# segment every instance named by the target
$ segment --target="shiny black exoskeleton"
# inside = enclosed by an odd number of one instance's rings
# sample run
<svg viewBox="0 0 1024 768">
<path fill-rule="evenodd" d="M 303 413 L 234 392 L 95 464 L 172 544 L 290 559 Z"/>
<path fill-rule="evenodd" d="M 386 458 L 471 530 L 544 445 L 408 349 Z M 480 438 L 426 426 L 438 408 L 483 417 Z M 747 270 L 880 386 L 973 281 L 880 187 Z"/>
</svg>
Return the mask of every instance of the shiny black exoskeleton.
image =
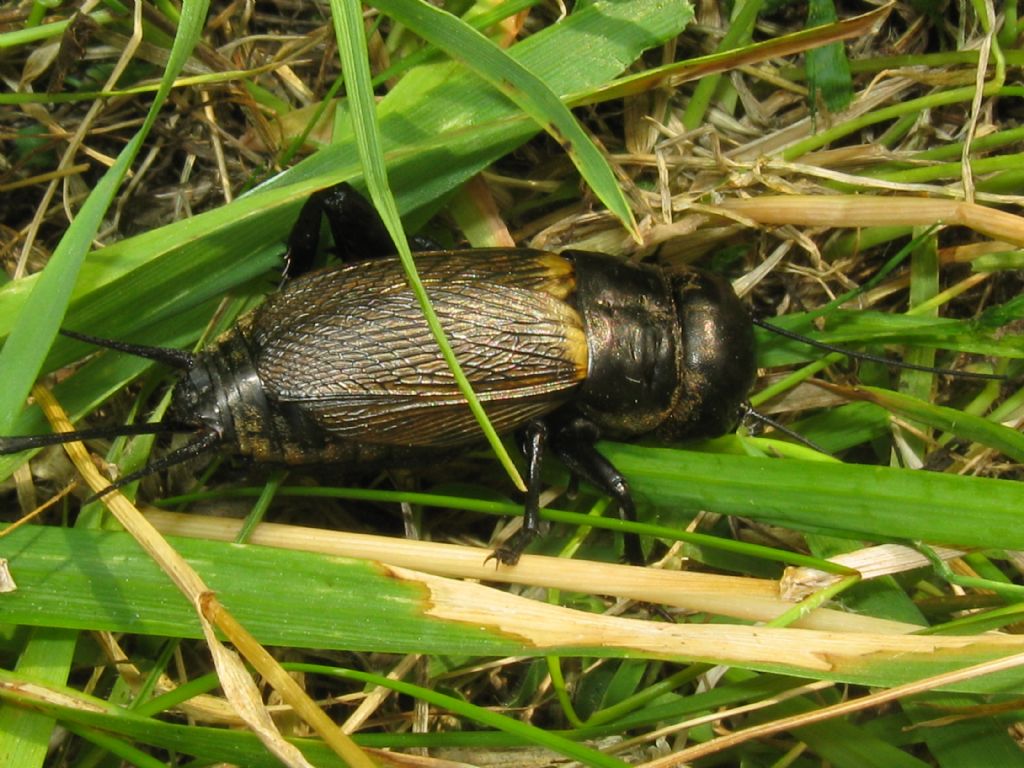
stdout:
<svg viewBox="0 0 1024 768">
<path fill-rule="evenodd" d="M 498 432 L 518 432 L 528 465 L 526 515 L 522 531 L 494 555 L 511 565 L 537 531 L 541 457 L 549 446 L 573 472 L 614 497 L 628 520 L 636 517 L 626 479 L 594 448 L 599 437 L 671 441 L 686 437 L 720 435 L 733 428 L 755 376 L 753 327 L 746 311 L 726 280 L 696 269 L 668 270 L 583 251 L 550 253 L 526 248 L 418 252 L 417 268 L 458 359 Z M 179 422 L 194 423 L 228 450 L 262 462 L 396 465 L 419 455 L 480 444 L 480 432 L 423 319 L 390 243 L 372 208 L 343 185 L 314 198 L 305 206 L 289 242 L 292 259 L 308 264 L 316 248 L 322 209 L 327 216 L 344 263 L 297 277 L 198 356 L 176 391 L 171 413 Z M 642 561 L 638 541 L 627 539 L 627 555 L 632 562 Z M 355 218 L 365 236 L 353 239 Z"/>
<path fill-rule="evenodd" d="M 548 447 L 576 474 L 615 498 L 627 520 L 636 517 L 627 481 L 595 448 L 598 439 L 673 441 L 685 437 L 721 435 L 733 427 L 755 376 L 753 322 L 726 280 L 696 269 L 670 270 L 583 251 L 552 253 L 528 249 L 485 249 L 456 251 L 430 250 L 417 254 L 417 268 L 460 364 L 498 432 L 517 433 L 528 464 L 524 525 L 518 534 L 493 554 L 501 562 L 513 565 L 538 529 L 541 461 Z M 292 270 L 308 270 L 317 249 L 322 214 L 327 216 L 342 263 L 296 277 L 197 356 L 176 356 L 186 370 L 173 395 L 169 423 L 196 431 L 193 441 L 151 467 L 166 466 L 215 447 L 264 463 L 392 466 L 481 443 L 480 431 L 432 337 L 381 222 L 367 202 L 345 184 L 316 194 L 304 207 L 288 241 Z M 627 558 L 636 564 L 644 560 L 637 538 L 627 536 Z M 115 346 L 168 361 L 169 351 Z"/>
</svg>

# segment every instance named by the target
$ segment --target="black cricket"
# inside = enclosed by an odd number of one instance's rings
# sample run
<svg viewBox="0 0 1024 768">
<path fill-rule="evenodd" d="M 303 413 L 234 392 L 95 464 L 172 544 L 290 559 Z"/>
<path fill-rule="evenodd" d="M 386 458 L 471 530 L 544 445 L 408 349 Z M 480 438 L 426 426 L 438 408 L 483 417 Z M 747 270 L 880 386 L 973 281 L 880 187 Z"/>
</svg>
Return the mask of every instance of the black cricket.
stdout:
<svg viewBox="0 0 1024 768">
<path fill-rule="evenodd" d="M 666 269 L 583 251 L 546 252 L 528 249 L 478 249 L 457 251 L 421 250 L 416 257 L 420 274 L 457 357 L 498 433 L 516 433 L 526 459 L 528 488 L 523 528 L 492 555 L 503 564 L 513 565 L 538 531 L 542 458 L 548 448 L 574 473 L 614 498 L 626 520 L 637 519 L 627 479 L 595 448 L 598 439 L 671 441 L 721 435 L 734 428 L 756 375 L 753 321 L 726 280 L 695 268 Z M 373 208 L 346 183 L 317 193 L 304 206 L 288 239 L 289 271 L 301 273 L 198 355 L 121 343 L 69 332 L 68 336 L 160 360 L 185 371 L 175 388 L 168 418 L 162 424 L 0 440 L 0 454 L 100 434 L 191 431 L 193 440 L 116 485 L 217 448 L 266 464 L 394 466 L 481 444 L 480 431 L 426 325 L 386 231 Z M 325 214 L 342 263 L 311 272 Z M 638 538 L 626 536 L 626 558 L 635 564 L 644 562 Z"/>
</svg>

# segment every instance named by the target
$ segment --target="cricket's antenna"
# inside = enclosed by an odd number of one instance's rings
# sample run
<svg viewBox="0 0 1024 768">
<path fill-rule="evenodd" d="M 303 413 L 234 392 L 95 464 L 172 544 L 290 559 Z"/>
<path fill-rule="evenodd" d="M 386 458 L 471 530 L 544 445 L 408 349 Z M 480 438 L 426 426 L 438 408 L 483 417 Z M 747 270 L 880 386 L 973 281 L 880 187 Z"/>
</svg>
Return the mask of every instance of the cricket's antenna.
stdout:
<svg viewBox="0 0 1024 768">
<path fill-rule="evenodd" d="M 99 427 L 73 431 L 37 435 L 0 437 L 0 455 L 12 454 L 31 449 L 88 439 L 151 434 L 163 434 L 196 431 L 196 425 L 173 422 L 144 423 L 105 427 Z"/>
<path fill-rule="evenodd" d="M 880 355 L 860 351 L 856 351 L 812 339 L 804 335 L 791 331 L 782 328 L 763 320 L 754 318 L 753 323 L 762 328 L 783 337 L 795 340 L 816 348 L 845 355 L 854 358 L 883 364 L 908 370 L 912 370 L 963 378 L 987 380 L 1005 381 L 1007 377 L 999 374 L 986 373 L 949 369 L 915 364 Z"/>
<path fill-rule="evenodd" d="M 792 438 L 806 447 L 826 455 L 831 455 L 827 450 L 776 420 L 755 410 L 749 402 L 741 403 L 740 410 L 742 416 L 755 419 L 766 425 L 771 427 Z"/>
<path fill-rule="evenodd" d="M 180 370 L 189 370 L 194 363 L 195 356 L 188 352 L 175 349 L 134 344 L 107 339 L 73 331 L 62 329 L 59 333 L 67 337 L 102 347 L 116 350 L 139 357 L 150 359 Z"/>
<path fill-rule="evenodd" d="M 0 455 L 11 454 L 42 447 L 67 443 L 86 439 L 176 433 L 193 433 L 194 437 L 188 443 L 137 471 L 124 476 L 88 500 L 94 500 L 113 490 L 147 475 L 186 461 L 214 448 L 221 442 L 221 435 L 206 425 L 179 421 L 162 421 L 103 427 L 96 427 L 72 431 L 37 435 L 0 437 Z M 192 354 L 179 350 L 120 342 L 71 331 L 60 330 L 64 336 L 88 343 L 160 362 L 177 369 L 188 370 L 194 365 L 195 358 Z"/>
<path fill-rule="evenodd" d="M 119 478 L 107 487 L 87 498 L 84 503 L 88 503 L 101 498 L 112 491 L 144 477 L 190 460 L 216 448 L 221 443 L 221 436 L 214 430 L 203 428 L 191 441 L 136 471 Z"/>
</svg>

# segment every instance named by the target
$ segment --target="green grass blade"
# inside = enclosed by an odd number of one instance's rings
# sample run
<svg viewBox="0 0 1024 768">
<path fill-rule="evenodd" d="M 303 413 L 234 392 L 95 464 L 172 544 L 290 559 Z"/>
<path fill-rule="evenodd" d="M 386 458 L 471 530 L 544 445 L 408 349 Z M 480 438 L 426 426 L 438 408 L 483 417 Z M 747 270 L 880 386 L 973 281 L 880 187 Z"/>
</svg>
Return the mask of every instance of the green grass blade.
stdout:
<svg viewBox="0 0 1024 768">
<path fill-rule="evenodd" d="M 794 731 L 820 759 L 837 768 L 862 768 L 869 765 L 881 768 L 926 768 L 929 764 L 906 753 L 901 747 L 878 735 L 871 729 L 857 725 L 847 720 L 834 719 L 827 722 L 801 727 Z M 771 712 L 774 718 L 810 713 L 821 707 L 821 701 L 808 696 L 783 702 Z M 838 703 L 838 694 L 832 691 L 822 693 L 822 698 L 830 705 Z"/>
<path fill-rule="evenodd" d="M 83 205 L 33 287 L 24 310 L 0 353 L 0 434 L 9 434 L 12 425 L 42 367 L 45 355 L 61 324 L 81 266 L 115 194 L 140 149 L 169 93 L 174 79 L 191 53 L 201 34 L 208 3 L 204 0 L 194 0 L 183 4 L 180 32 L 174 43 L 161 84 L 142 126 L 101 179 Z"/>
<path fill-rule="evenodd" d="M 829 313 L 826 327 L 820 332 L 811 325 L 807 314 L 799 313 L 771 319 L 771 323 L 785 329 L 806 334 L 817 341 L 840 346 L 870 344 L 930 346 L 954 351 L 1019 359 L 1024 358 L 1024 340 L 1019 335 L 1003 332 L 1002 326 L 1020 318 L 1021 302 L 1012 302 L 1015 306 L 1004 305 L 1006 312 L 994 323 L 910 315 L 891 314 L 866 310 L 858 311 L 837 311 Z M 790 340 L 763 329 L 757 329 L 759 364 L 770 367 L 822 359 L 821 351 L 795 340 Z M 993 313 L 1000 308 L 992 307 Z"/>
<path fill-rule="evenodd" d="M 1007 729 L 1015 726 L 997 709 L 983 717 L 952 718 L 940 727 L 934 727 L 936 717 L 941 718 L 943 712 L 967 711 L 979 705 L 976 699 L 952 694 L 931 694 L 901 702 L 901 708 L 907 715 L 910 724 L 904 728 L 916 728 L 930 751 L 938 759 L 938 765 L 959 768 L 985 768 L 1013 765 L 1021 761 L 1019 749 L 1012 739 L 1006 739 Z"/>
<path fill-rule="evenodd" d="M 764 0 L 746 0 L 742 4 L 737 4 L 730 24 L 718 47 L 718 52 L 727 52 L 739 47 L 750 40 L 759 13 L 764 4 Z M 702 122 L 724 78 L 720 73 L 702 79 L 697 85 L 683 117 L 683 121 L 688 130 L 695 130 Z"/>
<path fill-rule="evenodd" d="M 377 675 L 310 664 L 291 664 L 287 668 L 309 673 L 337 676 L 391 689 L 395 691 L 427 702 L 435 707 L 442 708 L 470 720 L 516 736 L 524 742 L 540 746 L 595 768 L 625 768 L 628 763 L 534 726 L 427 688 Z"/>
<path fill-rule="evenodd" d="M 526 487 L 460 365 L 418 274 L 388 181 L 368 63 L 360 3 L 349 0 L 332 0 L 332 8 L 343 68 L 347 75 L 346 81 L 356 142 L 370 195 L 396 247 L 412 291 L 415 295 L 431 332 L 469 407 L 497 458 L 518 488 L 525 492 Z"/>
<path fill-rule="evenodd" d="M 714 624 L 671 625 L 595 615 L 543 604 L 486 587 L 373 563 L 312 553 L 175 537 L 174 546 L 197 568 L 225 605 L 265 644 L 291 647 L 438 654 L 458 657 L 569 654 L 614 658 L 641 657 L 728 664 L 786 674 L 891 686 L 1020 651 L 1021 639 L 1010 636 L 937 637 Z M 2 540 L 2 549 L 18 579 L 20 590 L 5 596 L 5 615 L 10 622 L 197 638 L 202 633 L 191 607 L 125 533 L 25 527 Z M 995 686 L 1020 685 L 1023 670 L 1010 670 L 993 676 L 956 684 L 956 690 L 989 690 Z"/>
<path fill-rule="evenodd" d="M 100 180 L 79 211 L 26 299 L 25 309 L 14 324 L 0 354 L 0 435 L 9 433 L 42 366 L 47 352 L 61 324 L 81 267 L 106 212 L 169 94 L 172 84 L 200 38 L 208 4 L 205 0 L 188 0 L 183 3 L 180 24 L 158 91 L 142 125 Z M 6 706 L 0 714 L 0 754 L 13 760 L 10 764 L 29 766 L 39 763 L 45 754 L 46 740 L 40 741 L 41 735 L 52 731 L 53 722 L 32 713 Z M 50 638 L 36 637 L 21 656 L 29 661 L 39 654 L 48 655 L 47 679 L 61 683 L 66 679 L 75 642 L 74 636 L 58 631 Z M 36 641 L 45 642 L 38 648 Z"/>
<path fill-rule="evenodd" d="M 981 417 L 969 414 L 958 409 L 936 405 L 924 400 L 901 393 L 869 386 L 861 386 L 846 390 L 851 398 L 864 400 L 878 405 L 893 413 L 965 439 L 977 442 L 999 451 L 1018 462 L 1024 462 L 1024 435 L 1019 431 Z"/>
<path fill-rule="evenodd" d="M 374 4 L 389 15 L 406 25 L 426 40 L 469 68 L 516 103 L 562 146 L 599 199 L 614 213 L 635 238 L 639 239 L 635 219 L 616 178 L 604 156 L 559 98 L 543 80 L 475 29 L 458 18 L 421 0 L 381 0 Z"/>
<path fill-rule="evenodd" d="M 30 710 L 4 706 L 0 712 L 0 757 L 4 765 L 30 767 L 44 764 L 55 725 L 54 719 Z M 32 631 L 31 636 L 18 660 L 15 673 L 19 675 L 26 675 L 44 682 L 62 685 L 66 682 L 70 669 L 78 636 L 77 631 L 40 625 Z"/>
<path fill-rule="evenodd" d="M 1019 549 L 1024 546 L 1024 532 L 1017 523 L 1024 504 L 1024 485 L 1017 482 L 930 472 L 914 472 L 886 467 L 821 462 L 783 461 L 602 442 L 602 451 L 629 479 L 638 496 L 657 506 L 663 518 L 671 511 L 682 517 L 699 509 L 750 517 L 806 531 L 877 541 L 923 540 L 929 543 L 963 547 Z"/>
<path fill-rule="evenodd" d="M 189 755 L 208 764 L 224 763 L 252 768 L 279 768 L 281 761 L 268 752 L 256 735 L 248 731 L 163 722 L 152 717 L 144 717 L 124 708 L 65 686 L 49 684 L 37 678 L 0 669 L 0 700 L 38 711 L 61 722 L 130 738 L 134 741 L 162 749 Z M 334 766 L 344 768 L 342 761 L 322 743 L 308 740 L 295 740 L 306 756 L 318 766 Z"/>
<path fill-rule="evenodd" d="M 819 93 L 829 112 L 837 112 L 845 108 L 852 101 L 853 93 L 849 65 L 843 45 L 839 43 L 834 43 L 808 51 L 806 55 L 805 67 L 807 72 L 810 108 L 816 110 L 816 102 Z M 833 0 L 811 0 L 808 12 L 808 26 L 836 22 L 837 16 Z"/>
</svg>

